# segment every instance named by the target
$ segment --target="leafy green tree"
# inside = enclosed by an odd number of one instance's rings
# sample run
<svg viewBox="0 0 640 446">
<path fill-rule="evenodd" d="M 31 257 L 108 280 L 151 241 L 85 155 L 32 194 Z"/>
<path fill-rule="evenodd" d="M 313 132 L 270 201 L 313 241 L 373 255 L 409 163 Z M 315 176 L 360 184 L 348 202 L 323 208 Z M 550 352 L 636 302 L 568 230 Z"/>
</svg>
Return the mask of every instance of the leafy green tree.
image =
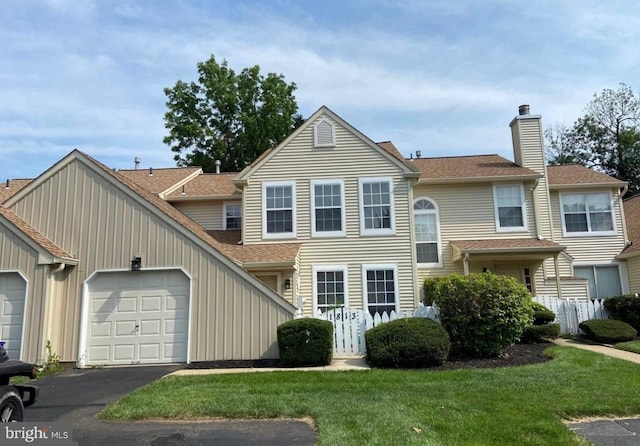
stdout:
<svg viewBox="0 0 640 446">
<path fill-rule="evenodd" d="M 627 85 L 621 83 L 617 90 L 605 89 L 600 93 L 596 93 L 585 109 L 585 115 L 577 120 L 571 128 L 560 127 L 545 130 L 547 154 L 550 164 L 577 163 L 595 169 L 629 183 L 629 194 L 634 195 L 640 192 L 640 100 Z"/>
<path fill-rule="evenodd" d="M 294 95 L 296 83 L 287 83 L 281 74 L 269 73 L 265 76 L 261 75 L 259 66 L 245 68 L 238 74 L 229 68 L 226 60 L 219 64 L 213 55 L 207 61 L 198 63 L 197 68 L 199 76 L 198 81 L 189 83 L 178 80 L 173 88 L 165 88 L 168 109 L 164 117 L 169 134 L 163 140 L 176 154 L 174 158 L 178 166 L 202 166 L 206 172 L 215 171 L 215 160 L 220 160 L 223 171 L 239 171 L 256 159 L 267 149 L 276 146 L 303 122 Z"/>
</svg>

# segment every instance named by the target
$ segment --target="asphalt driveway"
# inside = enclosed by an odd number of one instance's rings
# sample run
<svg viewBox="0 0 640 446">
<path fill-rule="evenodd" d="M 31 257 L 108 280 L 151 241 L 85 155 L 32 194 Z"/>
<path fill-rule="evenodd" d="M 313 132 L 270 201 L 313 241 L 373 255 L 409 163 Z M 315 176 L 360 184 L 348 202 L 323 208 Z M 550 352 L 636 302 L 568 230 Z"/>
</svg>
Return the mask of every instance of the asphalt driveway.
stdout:
<svg viewBox="0 0 640 446">
<path fill-rule="evenodd" d="M 286 420 L 225 421 L 201 422 L 108 422 L 99 420 L 95 417 L 105 406 L 130 392 L 182 367 L 173 365 L 169 366 L 147 366 L 68 370 L 35 382 L 41 388 L 38 402 L 25 410 L 25 422 L 61 422 L 70 423 L 73 429 L 73 438 L 80 446 L 89 445 L 104 446 L 116 444 L 138 446 L 146 445 L 157 446 L 234 445 L 315 445 L 315 433 L 305 422 Z"/>
</svg>

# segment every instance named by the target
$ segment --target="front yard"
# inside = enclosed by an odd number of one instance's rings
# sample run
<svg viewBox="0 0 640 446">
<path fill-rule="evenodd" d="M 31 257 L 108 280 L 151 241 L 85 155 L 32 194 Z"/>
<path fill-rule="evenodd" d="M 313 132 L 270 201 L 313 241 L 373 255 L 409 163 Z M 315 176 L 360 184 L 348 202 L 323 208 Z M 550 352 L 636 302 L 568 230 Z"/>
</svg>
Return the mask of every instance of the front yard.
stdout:
<svg viewBox="0 0 640 446">
<path fill-rule="evenodd" d="M 234 418 L 311 417 L 315 423 L 320 445 L 392 445 L 399 444 L 460 445 L 464 444 L 563 445 L 585 444 L 562 424 L 561 419 L 598 416 L 624 416 L 640 414 L 640 365 L 573 348 L 551 347 L 547 352 L 556 358 L 544 364 L 498 369 L 471 369 L 448 371 L 377 370 L 357 372 L 282 372 L 164 378 L 131 394 L 102 411 L 102 418 L 117 420 L 136 420 L 148 418 L 197 419 L 212 417 L 229 417 Z"/>
</svg>

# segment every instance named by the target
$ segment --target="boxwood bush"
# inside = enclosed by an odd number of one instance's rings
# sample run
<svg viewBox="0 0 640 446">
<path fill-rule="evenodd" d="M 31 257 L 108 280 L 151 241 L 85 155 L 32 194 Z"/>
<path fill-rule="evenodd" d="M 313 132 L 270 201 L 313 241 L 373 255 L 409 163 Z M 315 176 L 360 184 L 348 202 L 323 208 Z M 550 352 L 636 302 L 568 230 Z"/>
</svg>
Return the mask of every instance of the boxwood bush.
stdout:
<svg viewBox="0 0 640 446">
<path fill-rule="evenodd" d="M 533 323 L 533 312 L 530 294 L 524 285 L 517 282 L 514 278 L 487 273 L 477 273 L 466 276 L 455 274 L 444 277 L 426 279 L 424 283 L 424 301 L 427 306 L 433 301 L 440 307 L 440 316 L 444 329 L 450 334 L 452 350 L 454 354 L 480 357 L 489 357 L 499 355 L 505 348 L 519 340 L 525 329 Z"/>
<path fill-rule="evenodd" d="M 368 362 L 374 367 L 391 368 L 412 368 L 436 366 L 440 365 L 447 359 L 450 346 L 449 336 L 439 323 L 430 319 L 421 317 L 411 317 L 413 318 L 400 319 L 381 324 L 367 331 L 365 335 Z"/>
<path fill-rule="evenodd" d="M 534 316 L 533 325 L 541 325 L 549 323 L 554 321 L 556 316 L 555 313 L 543 305 L 536 302 L 532 302 L 532 307 L 534 311 Z"/>
<path fill-rule="evenodd" d="M 640 331 L 640 298 L 635 295 L 624 295 L 622 296 L 611 297 L 604 300 L 604 307 L 609 312 L 610 318 L 626 322 L 638 331 Z"/>
<path fill-rule="evenodd" d="M 560 325 L 556 323 L 547 323 L 539 325 L 533 325 L 526 328 L 519 342 L 528 344 L 546 342 L 558 338 L 561 330 Z"/>
<path fill-rule="evenodd" d="M 281 366 L 317 366 L 330 364 L 333 356 L 333 325 L 331 322 L 314 318 L 301 318 L 285 322 L 277 327 L 277 335 Z"/>
<path fill-rule="evenodd" d="M 633 340 L 637 334 L 637 330 L 625 322 L 617 320 L 587 320 L 579 324 L 579 328 L 584 332 L 586 337 L 597 342 L 608 343 L 615 343 Z"/>
</svg>

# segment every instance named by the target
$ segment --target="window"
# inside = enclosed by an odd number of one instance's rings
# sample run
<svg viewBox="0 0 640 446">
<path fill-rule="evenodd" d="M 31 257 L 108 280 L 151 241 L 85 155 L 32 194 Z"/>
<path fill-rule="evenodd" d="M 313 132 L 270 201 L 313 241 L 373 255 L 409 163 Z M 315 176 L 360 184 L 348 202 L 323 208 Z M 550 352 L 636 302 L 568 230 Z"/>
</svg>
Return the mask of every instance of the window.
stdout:
<svg viewBox="0 0 640 446">
<path fill-rule="evenodd" d="M 345 234 L 343 187 L 343 182 L 340 180 L 317 180 L 311 182 L 312 222 L 312 236 L 341 236 Z"/>
<path fill-rule="evenodd" d="M 416 247 L 417 263 L 422 264 L 440 264 L 440 243 L 438 217 L 438 212 L 434 202 L 426 198 L 422 198 L 415 201 L 414 206 L 414 219 Z"/>
<path fill-rule="evenodd" d="M 325 312 L 337 308 L 347 306 L 347 281 L 346 283 L 347 270 L 345 266 L 321 266 L 313 268 L 314 282 L 315 311 Z"/>
<path fill-rule="evenodd" d="M 242 208 L 240 203 L 234 203 L 232 204 L 224 204 L 224 215 L 223 228 L 226 230 L 241 230 L 241 212 Z"/>
<path fill-rule="evenodd" d="M 269 182 L 263 184 L 263 238 L 274 238 L 295 237 L 295 186 L 294 182 Z"/>
<path fill-rule="evenodd" d="M 496 225 L 497 231 L 521 231 L 526 230 L 524 202 L 524 194 L 522 185 L 496 185 L 494 188 L 494 201 L 496 220 Z"/>
<path fill-rule="evenodd" d="M 380 314 L 384 312 L 398 311 L 397 284 L 397 269 L 395 265 L 365 265 L 363 268 L 363 287 L 368 309 L 371 315 Z"/>
<path fill-rule="evenodd" d="M 361 208 L 361 235 L 373 235 L 394 234 L 393 213 L 393 201 L 392 182 L 390 178 L 368 178 L 359 180 Z"/>
<path fill-rule="evenodd" d="M 613 220 L 611 197 L 609 193 L 603 193 L 579 194 L 562 194 L 561 199 L 563 226 L 565 234 L 580 235 L 595 233 L 610 235 L 615 231 Z"/>
<path fill-rule="evenodd" d="M 335 127 L 332 122 L 325 118 L 321 118 L 314 126 L 314 147 L 331 147 L 335 146 Z"/>
<path fill-rule="evenodd" d="M 604 265 L 600 266 L 595 265 L 591 266 L 574 266 L 574 275 L 588 280 L 590 299 L 603 299 L 609 297 L 621 295 L 622 293 L 619 269 L 618 265 Z"/>
</svg>

